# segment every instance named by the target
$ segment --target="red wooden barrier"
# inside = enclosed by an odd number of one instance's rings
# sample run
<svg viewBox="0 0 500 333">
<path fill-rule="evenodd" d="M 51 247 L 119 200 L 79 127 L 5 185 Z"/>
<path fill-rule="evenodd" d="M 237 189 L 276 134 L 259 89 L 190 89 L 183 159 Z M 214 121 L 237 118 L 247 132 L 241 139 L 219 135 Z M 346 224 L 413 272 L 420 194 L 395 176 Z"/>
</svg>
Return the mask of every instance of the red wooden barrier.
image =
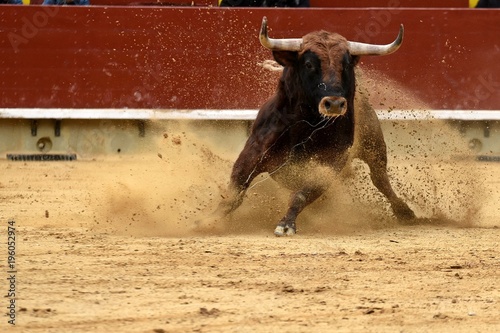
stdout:
<svg viewBox="0 0 500 333">
<path fill-rule="evenodd" d="M 452 9 L 447 10 L 390 8 L 354 9 L 232 9 L 193 7 L 103 7 L 3 6 L 0 15 L 0 108 L 166 108 L 255 109 L 273 92 L 277 76 L 261 68 L 258 63 L 271 58 L 271 53 L 260 46 L 257 35 L 262 17 L 268 15 L 271 37 L 297 37 L 316 29 L 337 31 L 350 39 L 367 42 L 386 43 L 394 39 L 400 23 L 405 24 L 405 40 L 399 52 L 386 57 L 364 57 L 362 67 L 379 70 L 402 86 L 409 89 L 435 109 L 500 109 L 500 69 L 498 43 L 500 10 Z"/>
</svg>

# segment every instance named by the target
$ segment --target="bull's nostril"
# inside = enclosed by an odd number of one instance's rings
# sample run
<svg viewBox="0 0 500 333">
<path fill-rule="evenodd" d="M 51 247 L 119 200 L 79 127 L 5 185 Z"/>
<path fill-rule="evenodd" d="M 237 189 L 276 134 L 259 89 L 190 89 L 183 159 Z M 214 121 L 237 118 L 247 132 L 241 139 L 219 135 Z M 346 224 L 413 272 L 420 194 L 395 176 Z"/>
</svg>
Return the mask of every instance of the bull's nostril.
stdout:
<svg viewBox="0 0 500 333">
<path fill-rule="evenodd" d="M 342 114 L 346 111 L 347 107 L 347 103 L 346 99 L 342 97 L 332 96 L 328 96 L 323 98 L 320 102 L 319 107 L 320 111 L 324 114 L 333 116 L 334 115 L 340 115 Z"/>
</svg>

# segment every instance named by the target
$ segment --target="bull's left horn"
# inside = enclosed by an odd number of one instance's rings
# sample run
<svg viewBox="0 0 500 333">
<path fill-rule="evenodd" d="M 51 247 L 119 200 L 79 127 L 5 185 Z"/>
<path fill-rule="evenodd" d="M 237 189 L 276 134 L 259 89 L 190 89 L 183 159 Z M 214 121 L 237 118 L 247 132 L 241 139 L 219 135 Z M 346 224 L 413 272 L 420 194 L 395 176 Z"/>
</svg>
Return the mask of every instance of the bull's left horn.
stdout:
<svg viewBox="0 0 500 333">
<path fill-rule="evenodd" d="M 273 51 L 300 51 L 302 46 L 302 38 L 294 39 L 274 39 L 268 37 L 267 26 L 267 17 L 263 17 L 259 38 L 260 41 L 263 46 Z"/>
<path fill-rule="evenodd" d="M 401 23 L 399 33 L 397 37 L 392 43 L 384 45 L 368 44 L 364 43 L 354 42 L 348 41 L 349 50 L 352 55 L 387 55 L 392 53 L 398 50 L 401 45 L 403 40 L 404 31 L 404 27 Z"/>
</svg>

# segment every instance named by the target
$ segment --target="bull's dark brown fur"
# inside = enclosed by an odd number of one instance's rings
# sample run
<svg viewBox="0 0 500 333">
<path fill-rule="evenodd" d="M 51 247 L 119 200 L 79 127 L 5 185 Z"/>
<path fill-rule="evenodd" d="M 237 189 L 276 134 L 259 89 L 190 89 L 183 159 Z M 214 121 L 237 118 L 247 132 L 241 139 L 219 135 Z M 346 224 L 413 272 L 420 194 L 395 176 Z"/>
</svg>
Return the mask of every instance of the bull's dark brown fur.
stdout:
<svg viewBox="0 0 500 333">
<path fill-rule="evenodd" d="M 355 107 L 355 96 L 356 86 L 354 69 L 359 57 L 350 55 L 346 39 L 338 34 L 321 31 L 308 34 L 303 37 L 303 46 L 301 52 L 289 51 L 274 51 L 273 55 L 276 61 L 285 67 L 275 94 L 261 107 L 248 139 L 233 167 L 227 196 L 220 204 L 213 216 L 208 219 L 213 221 L 228 214 L 240 205 L 248 188 L 255 177 L 262 173 L 267 172 L 277 181 L 293 191 L 288 211 L 278 224 L 275 231 L 277 235 L 294 234 L 296 230 L 295 222 L 298 214 L 307 206 L 323 194 L 329 185 L 327 178 L 320 174 L 325 166 L 339 174 L 355 156 L 369 164 L 372 182 L 388 199 L 396 216 L 400 219 L 408 219 L 416 217 L 412 211 L 392 190 L 386 171 L 387 161 L 385 144 L 378 119 L 373 109 L 365 100 Z M 334 108 L 345 108 L 342 115 L 332 117 L 321 114 L 318 106 L 324 97 L 340 100 Z M 343 105 L 343 101 L 347 102 L 347 108 Z"/>
</svg>

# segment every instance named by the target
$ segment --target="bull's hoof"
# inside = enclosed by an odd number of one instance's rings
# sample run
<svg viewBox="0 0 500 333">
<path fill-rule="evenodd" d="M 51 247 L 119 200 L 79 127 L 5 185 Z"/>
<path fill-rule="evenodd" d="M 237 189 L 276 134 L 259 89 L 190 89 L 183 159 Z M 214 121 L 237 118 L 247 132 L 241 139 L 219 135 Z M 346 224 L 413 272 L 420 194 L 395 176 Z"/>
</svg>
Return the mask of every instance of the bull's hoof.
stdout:
<svg viewBox="0 0 500 333">
<path fill-rule="evenodd" d="M 410 221 L 416 219 L 416 216 L 414 212 L 410 209 L 406 203 L 402 202 L 396 205 L 393 205 L 393 211 L 395 215 L 399 221 Z"/>
<path fill-rule="evenodd" d="M 292 236 L 296 234 L 296 232 L 295 227 L 290 226 L 286 226 L 278 225 L 275 229 L 274 234 L 279 237 L 286 236 Z"/>
<path fill-rule="evenodd" d="M 279 237 L 284 236 L 285 236 L 285 227 L 283 226 L 277 226 L 274 231 L 274 234 Z"/>
</svg>

